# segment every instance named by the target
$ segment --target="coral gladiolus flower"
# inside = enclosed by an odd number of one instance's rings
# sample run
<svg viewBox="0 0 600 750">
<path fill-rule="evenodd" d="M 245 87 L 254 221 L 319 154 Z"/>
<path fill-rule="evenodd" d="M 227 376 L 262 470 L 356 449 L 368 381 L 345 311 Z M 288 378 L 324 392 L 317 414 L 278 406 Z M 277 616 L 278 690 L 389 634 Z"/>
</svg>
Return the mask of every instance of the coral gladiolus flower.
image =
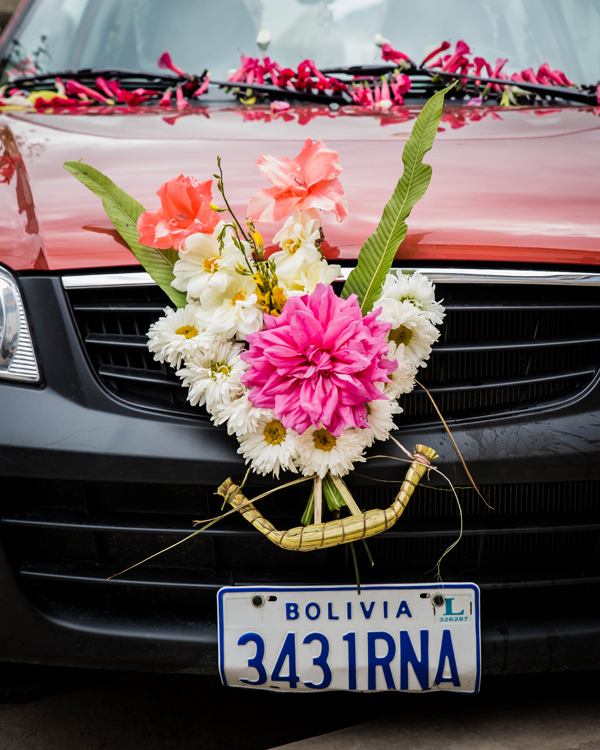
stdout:
<svg viewBox="0 0 600 750">
<path fill-rule="evenodd" d="M 157 193 L 161 200 L 161 208 L 154 212 L 143 211 L 138 220 L 137 228 L 140 233 L 140 243 L 147 246 L 162 249 L 181 249 L 186 238 L 195 233 L 211 234 L 219 220 L 219 215 L 210 206 L 212 195 L 212 180 L 199 182 L 194 178 L 181 175 L 163 184 Z"/>
<path fill-rule="evenodd" d="M 308 296 L 288 298 L 279 317 L 264 315 L 265 329 L 247 336 L 250 348 L 241 357 L 251 366 L 242 381 L 252 389 L 249 397 L 256 408 L 274 409 L 275 415 L 287 429 L 295 429 L 300 435 L 312 425 L 317 428 L 324 427 L 337 438 L 346 427 L 368 428 L 366 403 L 387 398 L 377 386 L 376 382 L 388 382 L 388 375 L 397 369 L 398 361 L 385 358 L 388 352 L 387 334 L 392 324 L 378 321 L 379 309 L 363 317 L 355 294 L 344 300 L 337 296 L 332 287 L 318 284 L 314 292 Z"/>
<path fill-rule="evenodd" d="M 347 203 L 342 186 L 337 177 L 342 170 L 339 163 L 339 153 L 327 147 L 320 141 L 314 142 L 310 139 L 306 139 L 304 146 L 299 154 L 292 160 L 282 157 L 260 156 L 256 163 L 262 173 L 275 187 L 261 190 L 253 195 L 248 206 L 248 217 L 254 221 L 279 221 L 291 213 L 295 206 L 302 210 L 313 208 L 335 211 L 338 222 L 347 216 Z"/>
</svg>

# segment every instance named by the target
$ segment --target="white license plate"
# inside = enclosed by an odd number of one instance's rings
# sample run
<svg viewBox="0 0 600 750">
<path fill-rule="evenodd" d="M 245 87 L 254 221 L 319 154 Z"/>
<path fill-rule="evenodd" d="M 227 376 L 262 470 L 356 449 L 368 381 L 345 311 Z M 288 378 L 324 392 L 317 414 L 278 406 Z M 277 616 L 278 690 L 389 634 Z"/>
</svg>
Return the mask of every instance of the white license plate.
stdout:
<svg viewBox="0 0 600 750">
<path fill-rule="evenodd" d="M 473 583 L 452 583 L 440 585 L 364 585 L 359 596 L 355 586 L 285 587 L 224 587 L 218 593 L 219 668 L 223 684 L 227 686 L 298 692 L 316 692 L 322 690 L 381 691 L 392 690 L 421 692 L 443 690 L 468 693 L 478 693 L 480 680 L 480 643 L 479 588 Z"/>
</svg>

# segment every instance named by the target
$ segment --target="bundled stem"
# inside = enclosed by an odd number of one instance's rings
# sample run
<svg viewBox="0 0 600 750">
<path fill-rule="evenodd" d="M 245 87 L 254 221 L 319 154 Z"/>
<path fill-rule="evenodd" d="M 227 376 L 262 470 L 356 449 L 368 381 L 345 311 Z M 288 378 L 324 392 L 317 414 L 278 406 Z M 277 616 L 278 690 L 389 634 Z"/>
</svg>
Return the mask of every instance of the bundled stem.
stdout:
<svg viewBox="0 0 600 750">
<path fill-rule="evenodd" d="M 275 544 L 287 550 L 303 552 L 326 548 L 367 538 L 378 534 L 393 526 L 403 512 L 419 481 L 431 466 L 431 461 L 439 458 L 434 450 L 425 446 L 416 445 L 414 458 L 409 467 L 397 497 L 390 507 L 384 510 L 376 509 L 325 523 L 315 523 L 308 526 L 300 526 L 284 531 L 279 531 L 245 498 L 238 485 L 228 478 L 219 488 L 218 492 L 233 508 L 238 509 L 245 519 Z"/>
</svg>

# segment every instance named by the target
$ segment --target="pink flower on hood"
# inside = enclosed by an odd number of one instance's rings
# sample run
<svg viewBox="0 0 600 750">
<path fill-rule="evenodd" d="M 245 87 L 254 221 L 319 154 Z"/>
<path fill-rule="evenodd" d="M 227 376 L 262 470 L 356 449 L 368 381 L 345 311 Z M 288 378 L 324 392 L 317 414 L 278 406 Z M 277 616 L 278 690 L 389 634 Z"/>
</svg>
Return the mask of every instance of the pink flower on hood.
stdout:
<svg viewBox="0 0 600 750">
<path fill-rule="evenodd" d="M 161 200 L 161 208 L 153 212 L 144 211 L 137 220 L 137 228 L 140 233 L 139 243 L 147 246 L 162 249 L 172 248 L 179 250 L 188 236 L 198 233 L 211 233 L 219 220 L 219 215 L 210 206 L 212 195 L 212 180 L 199 182 L 194 178 L 181 175 L 163 184 L 157 192 Z"/>
<path fill-rule="evenodd" d="M 275 187 L 263 189 L 253 195 L 248 206 L 248 217 L 254 221 L 279 221 L 291 213 L 296 206 L 302 210 L 313 208 L 335 211 L 338 221 L 342 221 L 347 215 L 347 203 L 342 186 L 337 177 L 342 170 L 339 163 L 339 153 L 327 147 L 320 141 L 314 142 L 307 138 L 301 152 L 293 159 L 268 155 L 260 156 L 256 163 L 260 171 Z"/>
<path fill-rule="evenodd" d="M 337 296 L 332 287 L 319 284 L 311 295 L 287 299 L 280 317 L 265 315 L 265 329 L 248 336 L 249 350 L 241 355 L 251 368 L 243 377 L 244 383 L 251 388 L 250 399 L 257 408 L 274 409 L 276 417 L 289 429 L 302 433 L 310 426 L 324 427 L 337 437 L 347 427 L 368 428 L 366 403 L 387 398 L 377 386 L 376 382 L 388 382 L 388 375 L 397 368 L 397 361 L 385 358 L 388 352 L 387 334 L 392 324 L 377 321 L 380 309 L 363 316 L 355 294 L 344 300 Z"/>
<path fill-rule="evenodd" d="M 187 78 L 188 77 L 187 73 L 173 63 L 169 52 L 165 51 L 161 56 L 157 62 L 158 67 L 164 69 L 168 69 L 175 73 L 178 76 Z"/>
<path fill-rule="evenodd" d="M 450 42 L 444 41 L 440 46 L 425 57 L 421 63 L 421 67 L 425 66 L 427 62 L 428 62 L 437 55 L 446 50 L 450 48 L 451 46 Z"/>
<path fill-rule="evenodd" d="M 404 53 L 400 51 L 393 49 L 389 43 L 385 43 L 381 45 L 382 59 L 385 61 L 390 61 L 395 63 L 399 63 L 402 61 L 410 61 L 410 58 Z"/>
</svg>

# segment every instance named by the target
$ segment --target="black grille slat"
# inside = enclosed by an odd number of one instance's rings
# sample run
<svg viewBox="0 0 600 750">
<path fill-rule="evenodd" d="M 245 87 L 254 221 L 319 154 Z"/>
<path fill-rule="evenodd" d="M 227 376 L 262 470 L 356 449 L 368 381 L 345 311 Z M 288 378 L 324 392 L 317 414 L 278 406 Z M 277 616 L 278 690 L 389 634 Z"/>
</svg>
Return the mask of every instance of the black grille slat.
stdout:
<svg viewBox="0 0 600 750">
<path fill-rule="evenodd" d="M 116 334 L 88 334 L 85 338 L 86 345 L 98 345 L 107 346 L 130 347 L 146 349 L 148 340 L 146 336 L 126 334 L 114 335 Z"/>
<path fill-rule="evenodd" d="M 36 607 L 51 614 L 61 607 L 86 613 L 100 609 L 108 615 L 129 618 L 145 615 L 187 619 L 215 617 L 215 593 L 222 585 L 265 584 L 293 585 L 355 582 L 349 545 L 298 555 L 279 549 L 236 513 L 202 533 L 114 579 L 105 579 L 168 547 L 196 530 L 192 520 L 218 516 L 222 504 L 212 486 L 40 480 L 5 477 L 6 490 L 0 534 L 3 546 L 25 592 Z M 472 581 L 496 596 L 522 591 L 525 601 L 542 607 L 547 586 L 562 586 L 564 592 L 587 601 L 595 586 L 600 587 L 600 560 L 596 555 L 600 534 L 600 481 L 588 480 L 568 482 L 480 486 L 491 511 L 471 489 L 457 489 L 463 513 L 463 539 L 441 564 L 444 581 Z M 459 535 L 460 521 L 456 500 L 450 491 L 420 484 L 396 526 L 368 541 L 376 566 L 370 566 L 361 545 L 357 546 L 363 583 L 432 582 L 436 562 Z M 307 498 L 306 487 L 299 485 L 260 500 L 261 512 L 280 530 L 296 526 Z M 378 484 L 353 488 L 359 508 L 388 507 L 398 490 L 398 485 Z M 246 489 L 249 499 L 265 492 L 265 486 L 253 485 Z M 23 496 L 29 498 L 26 511 L 17 499 Z M 493 603 L 486 593 L 486 612 Z"/>
<path fill-rule="evenodd" d="M 500 388 L 540 384 L 555 380 L 562 380 L 585 377 L 590 378 L 594 376 L 596 372 L 594 368 L 582 368 L 578 370 L 572 370 L 508 379 L 482 380 L 476 384 L 467 383 L 460 381 L 449 381 L 443 386 L 429 386 L 428 389 L 431 393 L 449 393 L 457 391 L 476 391 L 484 389 L 498 389 Z M 425 391 L 418 391 L 414 394 L 420 393 L 426 396 Z"/>
<path fill-rule="evenodd" d="M 585 337 L 575 336 L 571 338 L 518 339 L 510 339 L 500 342 L 496 340 L 483 340 L 476 343 L 467 344 L 460 342 L 438 342 L 435 346 L 435 354 L 455 354 L 477 352 L 500 351 L 505 350 L 546 348 L 566 346 L 577 346 L 600 343 L 600 334 Z"/>
<path fill-rule="evenodd" d="M 185 525 L 177 518 L 156 517 L 151 524 L 143 525 L 135 515 L 120 514 L 115 518 L 108 518 L 55 512 L 50 515 L 41 513 L 10 514 L 3 517 L 2 522 L 7 525 L 45 529 L 65 529 L 73 531 L 95 531 L 111 533 L 172 534 L 182 536 L 193 533 L 194 529 L 191 524 Z M 600 516 L 578 513 L 560 514 L 537 513 L 533 514 L 521 514 L 517 520 L 507 523 L 507 516 L 496 517 L 492 515 L 468 517 L 463 526 L 463 537 L 474 536 L 537 534 L 578 531 L 600 531 Z M 407 518 L 384 533 L 382 539 L 448 536 L 449 531 L 459 532 L 458 522 L 449 526 L 447 518 L 414 518 Z M 260 538 L 260 533 L 249 524 L 237 518 L 228 518 L 202 532 L 204 536 L 255 536 Z M 271 516 L 270 520 L 276 528 L 285 528 L 286 520 Z"/>
<path fill-rule="evenodd" d="M 470 301 L 467 303 L 445 303 L 446 313 L 451 312 L 496 312 L 547 311 L 596 311 L 600 310 L 600 303 L 591 301 L 584 303 L 571 302 L 565 303 L 559 301 L 551 302 L 547 301 L 537 302 L 531 302 L 523 300 L 516 304 L 508 302 L 500 302 Z"/>
<path fill-rule="evenodd" d="M 596 288 L 562 285 L 437 284 L 436 296 L 443 300 L 447 313 L 440 340 L 435 346 L 427 367 L 419 370 L 418 378 L 434 395 L 444 418 L 454 421 L 464 418 L 505 414 L 543 405 L 553 408 L 566 400 L 583 394 L 597 375 L 600 359 L 600 307 Z M 189 406 L 186 400 L 187 393 L 171 367 L 156 362 L 146 347 L 146 331 L 169 303 L 162 291 L 153 286 L 69 290 L 68 294 L 83 343 L 93 368 L 109 390 L 127 402 L 202 419 L 209 418 L 204 409 Z M 421 389 L 417 388 L 410 394 L 404 395 L 400 402 L 404 412 L 397 420 L 399 426 L 438 421 L 435 409 Z"/>
<path fill-rule="evenodd" d="M 190 577 L 189 571 L 178 571 L 179 580 L 175 581 L 154 571 L 147 572 L 134 578 L 125 576 L 111 578 L 109 585 L 129 588 L 147 588 L 200 591 L 215 593 L 224 586 L 251 584 L 256 586 L 274 584 L 273 578 L 265 575 L 257 576 L 253 575 L 252 580 L 247 580 L 247 573 L 240 572 L 229 577 L 207 575 L 203 570 Z M 600 575 L 585 577 L 579 575 L 566 573 L 552 577 L 533 576 L 501 580 L 480 574 L 475 570 L 461 570 L 461 576 L 451 575 L 451 580 L 456 581 L 462 579 L 470 582 L 476 580 L 480 589 L 484 590 L 538 588 L 557 586 L 587 585 L 600 583 Z M 106 585 L 108 576 L 114 572 L 107 568 L 102 571 L 91 568 L 84 570 L 79 567 L 59 566 L 25 565 L 20 572 L 24 578 L 65 584 Z M 278 572 L 276 585 L 318 585 L 322 583 L 322 579 L 308 573 L 300 579 Z M 383 584 L 387 583 L 418 582 L 403 576 L 391 576 L 384 574 L 379 576 L 378 583 Z"/>
<path fill-rule="evenodd" d="M 77 303 L 73 305 L 73 311 L 80 313 L 113 313 L 118 314 L 123 312 L 134 313 L 147 313 L 156 314 L 159 316 L 163 315 L 164 306 L 160 304 L 152 302 L 134 302 L 120 301 L 117 303 L 106 302 L 84 303 Z"/>
<path fill-rule="evenodd" d="M 174 376 L 169 373 L 153 372 L 151 371 L 144 373 L 132 368 L 112 366 L 99 366 L 99 374 L 107 378 L 112 378 L 151 384 L 156 385 L 173 386 L 176 382 L 181 388 L 181 381 L 178 381 Z"/>
</svg>

